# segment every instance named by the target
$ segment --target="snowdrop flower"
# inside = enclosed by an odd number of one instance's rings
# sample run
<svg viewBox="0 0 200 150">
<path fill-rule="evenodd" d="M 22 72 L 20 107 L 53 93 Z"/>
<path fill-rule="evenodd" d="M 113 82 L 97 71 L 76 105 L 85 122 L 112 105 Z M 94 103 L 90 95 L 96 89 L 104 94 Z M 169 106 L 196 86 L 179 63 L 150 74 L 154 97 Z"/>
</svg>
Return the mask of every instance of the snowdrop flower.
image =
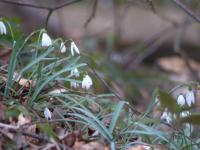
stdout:
<svg viewBox="0 0 200 150">
<path fill-rule="evenodd" d="M 158 95 L 155 99 L 156 106 L 160 107 L 158 106 L 160 106 L 160 101 L 158 97 Z"/>
<path fill-rule="evenodd" d="M 79 77 L 80 76 L 79 72 L 77 68 L 76 68 L 72 70 L 71 69 L 70 75 L 72 76 Z"/>
<path fill-rule="evenodd" d="M 14 72 L 13 76 L 13 80 L 17 82 L 23 77 L 19 74 L 20 73 Z"/>
<path fill-rule="evenodd" d="M 71 49 L 70 47 L 72 56 L 74 56 L 74 51 L 78 54 L 80 54 L 80 52 L 78 48 L 74 42 L 72 40 L 71 45 Z"/>
<path fill-rule="evenodd" d="M 172 114 L 170 112 L 164 111 L 161 117 L 159 117 L 163 120 L 165 120 L 169 125 L 172 121 Z"/>
<path fill-rule="evenodd" d="M 61 41 L 60 50 L 61 53 L 65 53 L 66 52 L 66 48 L 64 43 L 62 42 Z"/>
<path fill-rule="evenodd" d="M 181 118 L 182 117 L 186 117 L 190 115 L 190 112 L 188 111 L 184 111 L 180 113 Z"/>
<path fill-rule="evenodd" d="M 82 84 L 82 88 L 84 88 L 88 90 L 92 85 L 93 83 L 91 77 L 88 75 L 86 75 L 83 79 Z"/>
<path fill-rule="evenodd" d="M 79 86 L 79 84 L 77 82 L 73 81 L 72 81 L 70 83 L 71 88 L 78 88 Z"/>
<path fill-rule="evenodd" d="M 43 47 L 47 47 L 51 45 L 52 45 L 52 43 L 51 39 L 48 35 L 47 33 L 43 33 L 42 36 L 41 46 Z"/>
<path fill-rule="evenodd" d="M 186 95 L 186 102 L 188 105 L 189 106 L 190 106 L 195 103 L 195 101 L 194 92 L 191 90 L 187 92 Z"/>
<path fill-rule="evenodd" d="M 185 99 L 183 95 L 184 94 L 180 94 L 177 99 L 177 103 L 181 106 L 185 105 Z"/>
<path fill-rule="evenodd" d="M 3 34 L 1 35 L 5 34 L 6 36 L 7 32 L 6 27 L 4 23 L 1 21 L 0 22 L 0 34 Z"/>
<path fill-rule="evenodd" d="M 45 108 L 44 111 L 44 115 L 47 120 L 51 120 L 52 116 L 52 115 L 49 109 L 47 108 Z"/>
<path fill-rule="evenodd" d="M 61 88 L 59 89 L 55 89 L 49 92 L 49 94 L 57 94 L 66 93 L 68 91 L 65 89 Z"/>
</svg>

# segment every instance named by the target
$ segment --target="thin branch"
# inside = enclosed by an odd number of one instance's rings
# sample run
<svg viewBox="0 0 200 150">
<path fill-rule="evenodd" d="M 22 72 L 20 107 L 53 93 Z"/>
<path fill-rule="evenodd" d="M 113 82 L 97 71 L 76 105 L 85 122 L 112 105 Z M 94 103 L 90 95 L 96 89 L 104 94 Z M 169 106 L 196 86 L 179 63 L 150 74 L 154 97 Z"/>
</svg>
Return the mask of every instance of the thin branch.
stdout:
<svg viewBox="0 0 200 150">
<path fill-rule="evenodd" d="M 60 9 L 69 5 L 73 4 L 77 2 L 82 1 L 83 0 L 73 0 L 69 2 L 67 2 L 65 3 L 60 5 L 53 8 L 53 11 L 59 9 Z"/>
<path fill-rule="evenodd" d="M 13 129 L 19 129 L 19 127 L 17 126 L 10 125 L 8 124 L 0 123 L 0 128 L 4 128 Z"/>
<path fill-rule="evenodd" d="M 88 19 L 86 21 L 84 25 L 84 27 L 88 27 L 87 26 L 95 16 L 98 2 L 98 0 L 95 0 L 93 6 L 92 12 Z"/>
<path fill-rule="evenodd" d="M 45 26 L 46 30 L 48 26 L 48 23 L 53 12 L 53 10 L 51 8 L 48 12 L 45 22 Z"/>
<path fill-rule="evenodd" d="M 1 0 L 0 3 L 5 3 L 18 6 L 31 7 L 31 8 L 44 9 L 48 10 L 51 8 L 48 7 L 36 5 L 25 3 L 11 1 L 5 0 Z"/>
<path fill-rule="evenodd" d="M 13 129 L 9 129 L 9 132 L 15 133 L 19 133 L 25 136 L 31 137 L 42 141 L 49 142 L 50 142 L 49 139 L 44 137 L 45 136 L 40 136 L 36 134 L 30 133 L 20 130 Z"/>
<path fill-rule="evenodd" d="M 200 23 L 200 17 L 199 17 L 192 11 L 188 8 L 182 3 L 178 0 L 171 0 L 179 7 L 191 17 L 199 23 Z"/>
<path fill-rule="evenodd" d="M 16 2 L 5 0 L 1 0 L 0 3 L 5 3 L 18 6 L 22 6 L 26 7 L 35 8 L 39 9 L 48 10 L 48 12 L 47 16 L 45 20 L 45 26 L 47 29 L 48 23 L 53 12 L 64 7 L 68 6 L 77 2 L 82 1 L 83 0 L 74 0 L 68 1 L 58 6 L 56 6 L 52 8 L 53 7 L 48 7 L 42 6 L 31 4 L 26 3 Z"/>
</svg>

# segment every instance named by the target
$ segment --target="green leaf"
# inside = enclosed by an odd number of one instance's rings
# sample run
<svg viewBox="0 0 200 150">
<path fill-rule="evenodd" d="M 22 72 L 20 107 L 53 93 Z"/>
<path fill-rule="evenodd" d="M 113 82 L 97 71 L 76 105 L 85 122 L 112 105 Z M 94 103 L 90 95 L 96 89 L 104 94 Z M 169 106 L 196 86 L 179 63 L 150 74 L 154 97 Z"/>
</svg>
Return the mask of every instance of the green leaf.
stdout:
<svg viewBox="0 0 200 150">
<path fill-rule="evenodd" d="M 179 107 L 176 102 L 176 101 L 171 95 L 166 92 L 160 90 L 158 91 L 159 97 L 159 101 L 160 99 L 161 106 L 165 108 L 165 107 L 168 108 L 169 111 L 173 113 L 175 113 L 179 112 Z"/>
<path fill-rule="evenodd" d="M 120 113 L 123 109 L 122 109 L 125 103 L 125 101 L 119 101 L 116 107 L 114 112 L 113 113 L 111 122 L 109 128 L 110 133 L 112 133 L 116 124 L 119 117 Z"/>
<path fill-rule="evenodd" d="M 189 123 L 197 125 L 200 125 L 200 114 L 193 114 L 195 115 L 191 115 L 186 117 L 181 118 L 180 122 L 181 121 L 183 123 Z"/>
<path fill-rule="evenodd" d="M 15 105 L 13 106 L 12 106 L 7 109 L 5 115 L 6 113 L 6 117 L 16 117 L 17 118 L 21 112 L 22 113 L 25 115 L 29 115 L 28 111 L 27 110 L 24 106 L 19 105 Z"/>
</svg>

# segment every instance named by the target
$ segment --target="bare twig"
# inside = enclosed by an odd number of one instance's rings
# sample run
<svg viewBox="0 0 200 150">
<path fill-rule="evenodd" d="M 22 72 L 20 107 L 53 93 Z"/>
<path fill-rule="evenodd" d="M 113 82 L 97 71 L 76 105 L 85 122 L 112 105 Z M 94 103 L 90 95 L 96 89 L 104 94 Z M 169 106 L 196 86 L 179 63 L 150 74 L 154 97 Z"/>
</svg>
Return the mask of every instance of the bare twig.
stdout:
<svg viewBox="0 0 200 150">
<path fill-rule="evenodd" d="M 191 17 L 199 23 L 200 23 L 200 17 L 199 17 L 192 11 L 188 8 L 181 2 L 178 0 L 171 0 L 179 7 Z"/>
<path fill-rule="evenodd" d="M 51 16 L 53 12 L 53 10 L 51 8 L 48 12 L 45 22 L 45 26 L 46 30 L 48 27 L 48 23 Z"/>
<path fill-rule="evenodd" d="M 1 123 L 0 123 L 0 128 L 4 128 L 13 129 L 18 129 L 20 127 L 7 124 Z"/>
<path fill-rule="evenodd" d="M 83 1 L 81 0 L 70 0 L 72 1 L 68 1 L 63 4 L 60 5 L 53 8 L 53 10 L 61 9 L 62 8 L 70 5 L 76 3 L 80 1 Z"/>
<path fill-rule="evenodd" d="M 88 27 L 87 26 L 95 16 L 98 2 L 98 0 L 95 0 L 93 6 L 92 12 L 88 19 L 86 21 L 84 25 L 84 27 Z"/>
<path fill-rule="evenodd" d="M 68 1 L 58 6 L 52 7 L 41 6 L 32 4 L 24 3 L 20 2 L 16 2 L 5 0 L 1 0 L 0 3 L 5 3 L 18 6 L 22 6 L 27 7 L 39 9 L 47 10 L 48 12 L 47 16 L 45 20 L 45 28 L 47 28 L 48 24 L 49 21 L 51 16 L 52 16 L 53 12 L 64 7 L 68 6 L 77 2 L 81 1 L 83 0 L 74 0 Z"/>
<path fill-rule="evenodd" d="M 5 0 L 1 0 L 0 3 L 5 3 L 18 6 L 31 7 L 31 8 L 44 9 L 49 10 L 49 7 L 42 6 L 30 4 L 27 3 L 17 2 Z"/>
</svg>

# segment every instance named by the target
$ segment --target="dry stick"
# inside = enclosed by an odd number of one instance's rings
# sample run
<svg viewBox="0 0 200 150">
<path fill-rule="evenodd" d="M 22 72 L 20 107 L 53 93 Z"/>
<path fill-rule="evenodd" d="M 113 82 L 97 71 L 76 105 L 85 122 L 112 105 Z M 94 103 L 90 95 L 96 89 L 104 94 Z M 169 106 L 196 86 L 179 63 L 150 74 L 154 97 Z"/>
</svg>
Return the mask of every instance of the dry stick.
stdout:
<svg viewBox="0 0 200 150">
<path fill-rule="evenodd" d="M 21 133 L 23 135 L 35 138 L 40 140 L 49 141 L 48 139 L 37 135 L 38 134 L 34 134 L 30 133 L 20 130 L 19 126 L 15 126 L 7 124 L 1 123 L 0 124 L 0 128 L 5 128 L 9 130 L 10 132 L 15 133 Z"/>
<path fill-rule="evenodd" d="M 95 16 L 98 2 L 98 0 L 95 0 L 93 6 L 92 12 L 88 19 L 86 21 L 84 25 L 84 27 L 88 27 L 87 26 Z"/>
<path fill-rule="evenodd" d="M 172 0 L 174 3 L 184 11 L 195 20 L 199 23 L 200 23 L 200 18 L 192 11 L 188 8 L 182 3 L 178 0 Z"/>
<path fill-rule="evenodd" d="M 27 132 L 21 129 L 20 128 L 20 127 L 7 124 L 1 123 L 0 124 L 0 129 L 3 128 L 9 129 L 8 130 L 8 132 L 15 133 L 20 133 L 21 135 L 26 136 L 37 139 L 43 141 L 47 142 L 51 142 L 49 139 L 43 136 L 42 136 L 32 133 Z M 69 150 L 73 150 L 72 149 L 62 144 L 58 143 L 57 143 L 59 146 Z"/>
</svg>

